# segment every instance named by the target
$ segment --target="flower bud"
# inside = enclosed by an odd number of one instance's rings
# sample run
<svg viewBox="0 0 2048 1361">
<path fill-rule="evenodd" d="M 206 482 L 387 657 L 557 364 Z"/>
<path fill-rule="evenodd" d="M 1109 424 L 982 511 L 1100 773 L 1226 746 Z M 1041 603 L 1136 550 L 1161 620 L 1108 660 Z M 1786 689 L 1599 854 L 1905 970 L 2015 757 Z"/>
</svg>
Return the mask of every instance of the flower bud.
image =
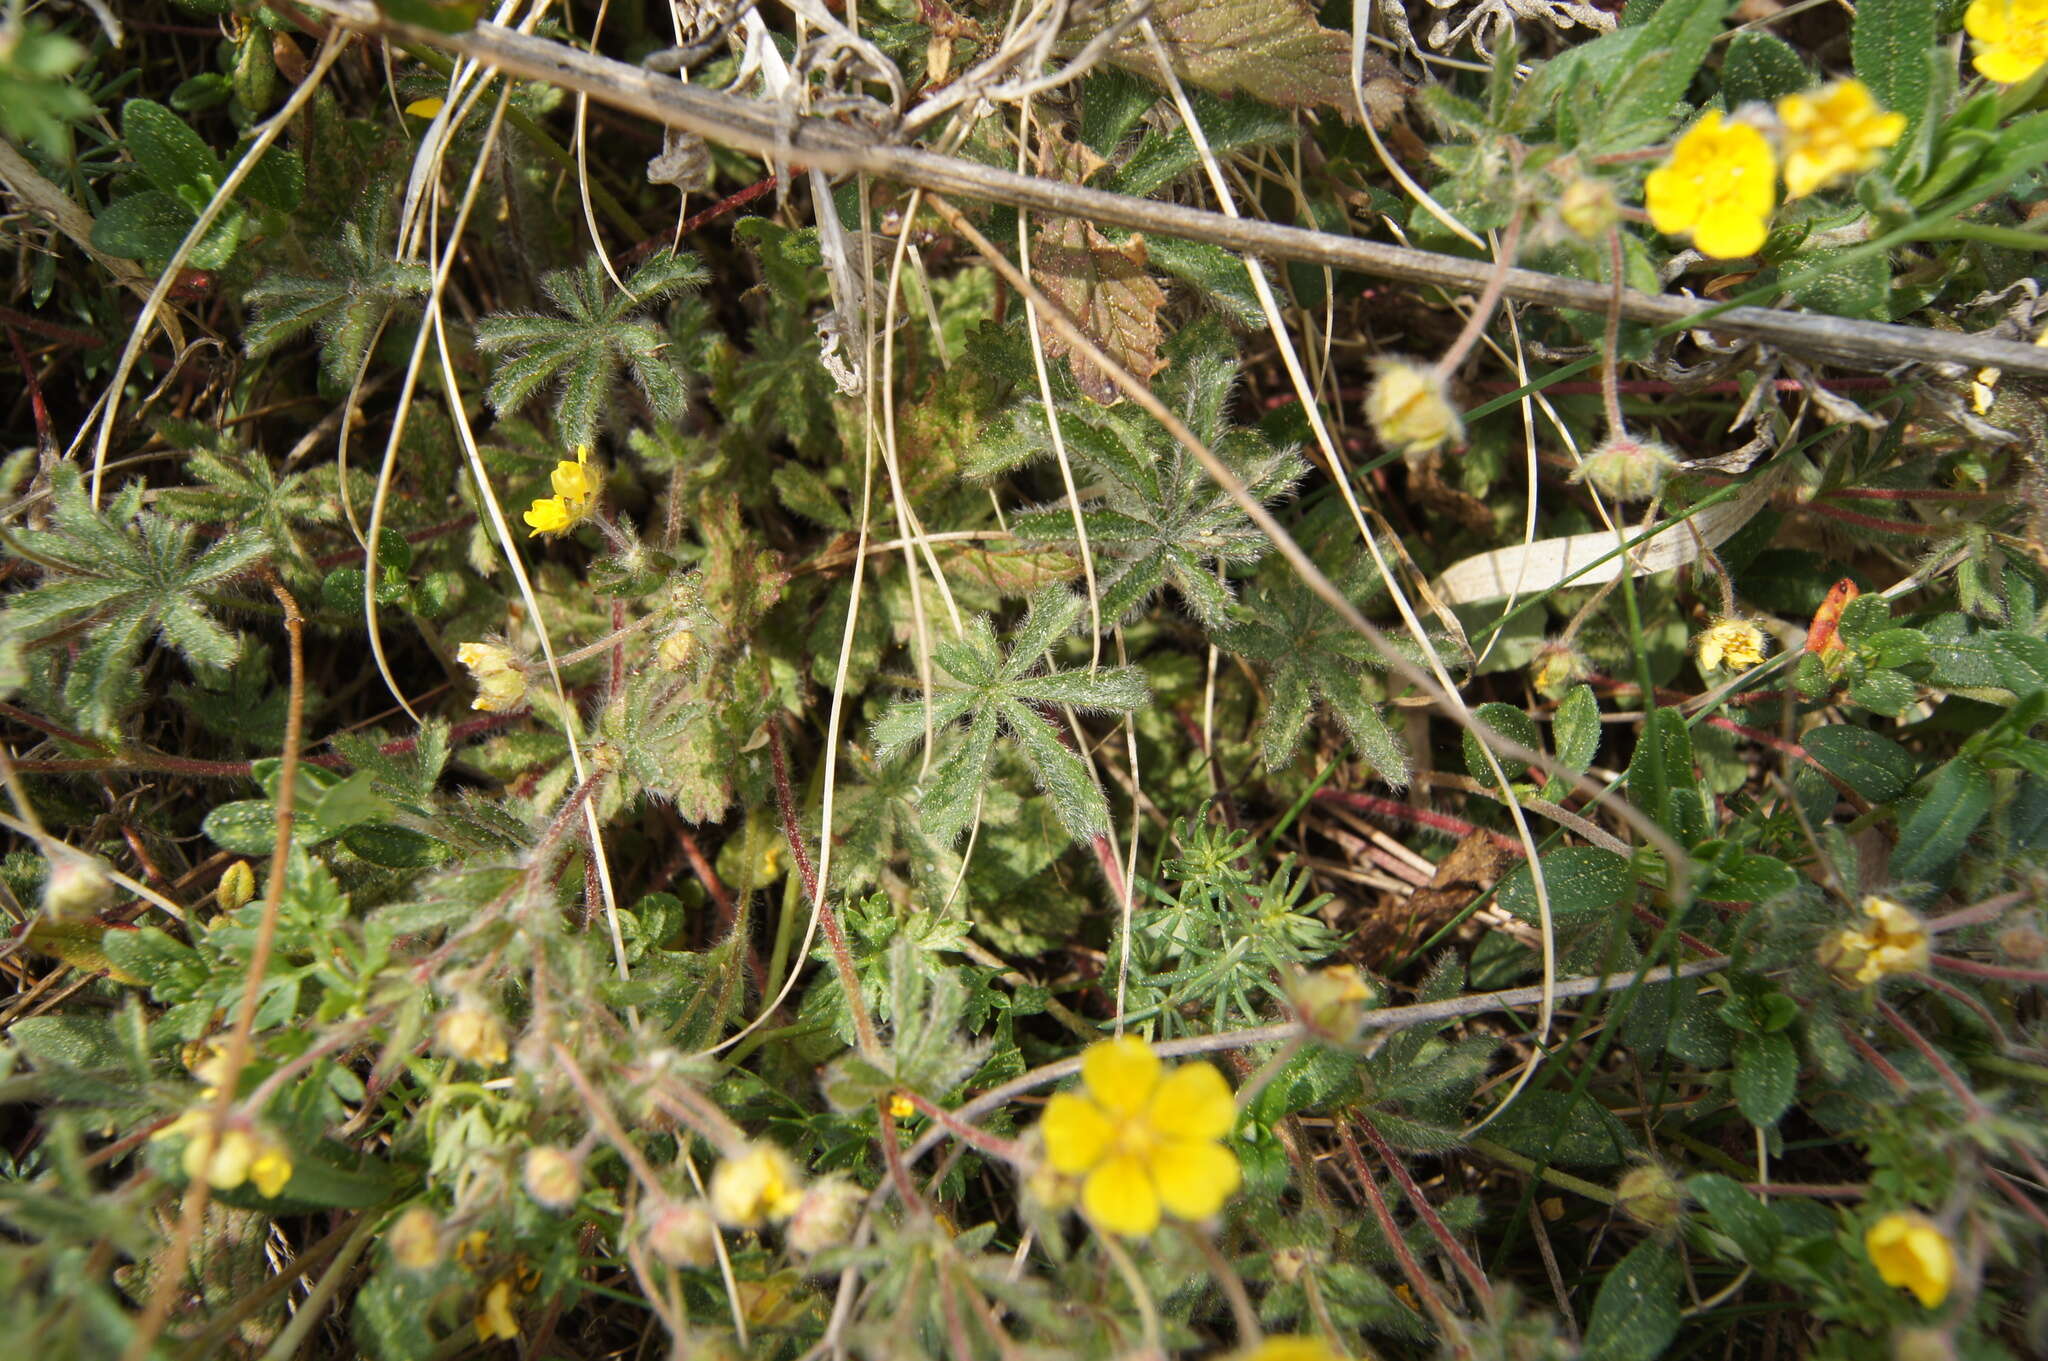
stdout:
<svg viewBox="0 0 2048 1361">
<path fill-rule="evenodd" d="M 1310 972 L 1295 980 L 1290 990 L 1290 998 L 1304 1025 L 1320 1037 L 1343 1043 L 1355 1038 L 1361 1026 L 1364 1012 L 1379 1002 L 1378 993 L 1355 966 L 1331 966 Z"/>
<path fill-rule="evenodd" d="M 1842 928 L 1824 939 L 1817 953 L 1821 964 L 1845 986 L 1867 986 L 1895 974 L 1924 972 L 1931 961 L 1931 938 L 1923 919 L 1903 905 L 1872 894 L 1863 899 L 1862 909 L 1871 924 L 1863 929 Z"/>
<path fill-rule="evenodd" d="M 496 1066 L 504 1063 L 508 1056 L 507 1040 L 502 1026 L 496 1014 L 475 1004 L 463 1003 L 443 1013 L 436 1024 L 436 1043 L 441 1052 L 449 1056 L 483 1066 Z"/>
<path fill-rule="evenodd" d="M 47 871 L 42 894 L 42 909 L 52 921 L 59 922 L 98 915 L 112 905 L 114 893 L 106 862 L 98 856 L 90 855 L 53 843 L 46 848 Z"/>
<path fill-rule="evenodd" d="M 1310 1264 L 1311 1258 L 1308 1249 L 1300 1246 L 1291 1246 L 1272 1253 L 1271 1264 L 1274 1277 L 1280 1284 L 1293 1285 Z"/>
<path fill-rule="evenodd" d="M 500 644 L 468 642 L 457 648 L 457 661 L 470 672 L 477 689 L 472 708 L 487 712 L 502 712 L 515 707 L 524 695 L 527 683 L 526 673 L 510 648 Z"/>
<path fill-rule="evenodd" d="M 1900 1328 L 1894 1334 L 1892 1340 L 1892 1361 L 1958 1361 L 1958 1352 L 1950 1332 L 1940 1328 Z"/>
<path fill-rule="evenodd" d="M 657 663 L 665 670 L 672 672 L 681 672 L 687 669 L 696 656 L 698 648 L 696 634 L 687 628 L 670 635 L 661 642 L 657 650 Z"/>
<path fill-rule="evenodd" d="M 2020 965 L 2034 965 L 2048 957 L 2048 937 L 2036 925 L 2029 923 L 2016 923 L 1999 931 L 1994 939 L 1997 948 L 2006 959 Z"/>
<path fill-rule="evenodd" d="M 1660 1230 L 1668 1228 L 1677 1223 L 1682 1207 L 1682 1194 L 1678 1183 L 1666 1169 L 1654 1162 L 1644 1162 L 1630 1169 L 1621 1179 L 1616 1188 L 1616 1204 L 1632 1218 L 1647 1227 Z"/>
<path fill-rule="evenodd" d="M 1423 455 L 1463 441 L 1462 417 L 1448 396 L 1446 379 L 1435 367 L 1405 359 L 1393 358 L 1380 360 L 1365 400 L 1365 413 L 1381 445 L 1405 456 Z"/>
<path fill-rule="evenodd" d="M 403 1269 L 414 1272 L 424 1272 L 440 1264 L 443 1259 L 441 1247 L 441 1226 L 438 1217 L 422 1206 L 413 1206 L 400 1215 L 387 1231 L 386 1240 L 394 1260 Z"/>
<path fill-rule="evenodd" d="M 693 1200 L 686 1203 L 662 1201 L 643 1211 L 643 1235 L 648 1248 L 665 1264 L 678 1268 L 701 1268 L 711 1266 L 716 1260 L 717 1225 L 702 1201 Z"/>
<path fill-rule="evenodd" d="M 1606 181 L 1592 177 L 1579 177 L 1567 184 L 1558 203 L 1557 214 L 1569 230 L 1582 239 L 1591 242 L 1604 242 L 1619 218 L 1620 209 L 1613 189 Z"/>
<path fill-rule="evenodd" d="M 851 1241 L 865 1195 L 859 1187 L 842 1176 L 828 1176 L 814 1183 L 803 1193 L 786 1231 L 786 1241 L 793 1250 L 806 1257 Z"/>
<path fill-rule="evenodd" d="M 802 1197 L 802 1175 L 786 1153 L 774 1144 L 757 1140 L 737 1155 L 721 1161 L 713 1173 L 709 1189 L 710 1201 L 720 1223 L 735 1227 L 752 1229 L 765 1223 L 786 1220 L 794 1213 Z"/>
<path fill-rule="evenodd" d="M 527 1193 L 536 1203 L 549 1210 L 564 1211 L 573 1207 L 580 1196 L 582 1188 L 582 1161 L 573 1154 L 553 1146 L 544 1145 L 531 1148 L 522 1159 L 522 1183 Z"/>
<path fill-rule="evenodd" d="M 1679 463 L 1671 450 L 1660 442 L 1618 435 L 1603 442 L 1588 455 L 1574 474 L 1574 480 L 1590 484 L 1604 496 L 1623 502 L 1645 501 L 1660 492 Z"/>
<path fill-rule="evenodd" d="M 1561 699 L 1570 688 L 1591 674 L 1592 668 L 1587 658 L 1571 646 L 1561 643 L 1548 643 L 1540 649 L 1531 663 L 1529 684 L 1539 695 L 1552 700 Z"/>
<path fill-rule="evenodd" d="M 253 867 L 245 860 L 238 860 L 226 868 L 217 884 L 216 899 L 222 912 L 231 913 L 248 904 L 255 897 L 257 884 Z"/>
<path fill-rule="evenodd" d="M 1881 1217 L 1866 1230 L 1864 1244 L 1869 1259 L 1886 1285 L 1911 1291 L 1924 1308 L 1933 1309 L 1943 1304 L 1953 1286 L 1957 1265 L 1953 1243 L 1941 1227 L 1923 1214 L 1892 1212 Z"/>
</svg>

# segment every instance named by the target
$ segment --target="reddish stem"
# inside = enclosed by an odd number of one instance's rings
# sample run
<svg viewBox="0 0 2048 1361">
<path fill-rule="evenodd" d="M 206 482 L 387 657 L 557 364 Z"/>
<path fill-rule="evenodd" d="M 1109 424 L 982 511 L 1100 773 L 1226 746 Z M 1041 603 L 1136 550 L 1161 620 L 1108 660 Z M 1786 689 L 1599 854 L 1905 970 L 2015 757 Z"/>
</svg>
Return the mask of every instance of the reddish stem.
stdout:
<svg viewBox="0 0 2048 1361">
<path fill-rule="evenodd" d="M 1931 961 L 1936 967 L 1972 976 L 2003 981 L 2031 984 L 2048 984 L 2048 971 L 2028 969 L 1992 964 L 1949 955 L 1935 954 Z"/>
<path fill-rule="evenodd" d="M 1472 1290 L 1483 1308 L 1490 1310 L 1493 1302 L 1492 1288 L 1485 1275 L 1444 1223 L 1408 1170 L 1365 1113 L 1361 1111 L 1355 1116 L 1358 1126 L 1404 1191 L 1406 1196 Z"/>
<path fill-rule="evenodd" d="M 1415 807 L 1379 796 L 1325 788 L 1314 792 L 1314 800 L 1350 807 L 1359 811 L 1416 824 L 1447 835 L 1463 839 L 1483 830 L 1476 825 L 1450 815 Z M 1484 833 L 1497 847 L 1519 856 L 1525 854 L 1518 840 L 1487 829 Z"/>
</svg>

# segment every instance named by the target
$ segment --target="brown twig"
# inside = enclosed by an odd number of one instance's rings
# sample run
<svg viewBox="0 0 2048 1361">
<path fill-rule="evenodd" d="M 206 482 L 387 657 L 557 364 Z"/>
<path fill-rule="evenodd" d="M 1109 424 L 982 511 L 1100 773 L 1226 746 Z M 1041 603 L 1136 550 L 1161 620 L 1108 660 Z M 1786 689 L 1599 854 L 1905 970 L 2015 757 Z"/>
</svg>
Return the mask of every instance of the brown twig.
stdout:
<svg viewBox="0 0 2048 1361">
<path fill-rule="evenodd" d="M 775 788 L 783 829 L 809 900 L 813 904 L 826 937 L 854 1025 L 861 1054 L 871 1058 L 880 1054 L 881 1050 L 874 1022 L 869 1014 L 845 935 L 835 909 L 822 893 L 800 829 L 780 731 L 773 719 L 767 726 Z"/>
</svg>

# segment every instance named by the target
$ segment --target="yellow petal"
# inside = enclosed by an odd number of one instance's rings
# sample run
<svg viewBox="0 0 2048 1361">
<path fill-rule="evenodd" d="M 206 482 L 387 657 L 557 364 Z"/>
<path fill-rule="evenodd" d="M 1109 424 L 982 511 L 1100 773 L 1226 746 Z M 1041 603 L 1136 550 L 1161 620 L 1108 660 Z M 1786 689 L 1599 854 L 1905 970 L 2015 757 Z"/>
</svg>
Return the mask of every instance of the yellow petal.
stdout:
<svg viewBox="0 0 2048 1361">
<path fill-rule="evenodd" d="M 1241 1169 L 1235 1156 L 1223 1144 L 1210 1140 L 1174 1138 L 1163 1141 L 1153 1154 L 1152 1170 L 1158 1196 L 1169 1212 L 1184 1220 L 1199 1221 L 1215 1215 L 1241 1184 Z"/>
<path fill-rule="evenodd" d="M 1669 167 L 1661 167 L 1650 173 L 1645 182 L 1645 205 L 1653 224 L 1658 231 L 1668 234 L 1678 234 L 1689 230 L 1698 219 L 1701 201 L 1697 185 L 1692 179 Z"/>
<path fill-rule="evenodd" d="M 1701 253 L 1711 258 L 1730 259 L 1752 255 L 1762 247 L 1767 236 L 1767 225 L 1763 217 L 1736 210 L 1718 207 L 1703 216 L 1694 233 L 1694 245 Z"/>
<path fill-rule="evenodd" d="M 291 1180 L 292 1166 L 287 1155 L 274 1148 L 270 1148 L 261 1153 L 249 1166 L 249 1178 L 263 1197 L 275 1198 Z"/>
<path fill-rule="evenodd" d="M 2004 47 L 1982 49 L 1973 57 L 1973 65 L 1977 71 L 1991 81 L 2002 84 L 2017 84 L 2029 78 L 2043 63 L 2044 57 L 2028 51 Z"/>
<path fill-rule="evenodd" d="M 1199 1062 L 1186 1064 L 1172 1071 L 1157 1087 L 1150 1103 L 1149 1122 L 1154 1129 L 1167 1138 L 1214 1140 L 1230 1132 L 1236 1121 L 1236 1108 L 1228 1084 L 1214 1064 Z"/>
<path fill-rule="evenodd" d="M 1099 1106 L 1111 1117 L 1133 1115 L 1144 1107 L 1158 1081 L 1160 1064 L 1150 1045 L 1138 1037 L 1127 1035 L 1093 1044 L 1082 1055 L 1082 1074 L 1084 1084 Z"/>
<path fill-rule="evenodd" d="M 1954 1250 L 1946 1234 L 1926 1216 L 1910 1213 L 1894 1213 L 1883 1216 L 1865 1232 L 1866 1253 L 1887 1285 L 1909 1289 L 1925 1308 L 1935 1308 L 1945 1300 L 1953 1282 L 1955 1267 Z"/>
<path fill-rule="evenodd" d="M 1964 15 L 1964 28 L 1971 37 L 1989 46 L 2003 43 L 2011 31 L 2011 0 L 1973 0 Z"/>
<path fill-rule="evenodd" d="M 1151 1233 L 1160 1221 L 1159 1199 L 1145 1167 L 1129 1155 L 1118 1155 L 1105 1160 L 1088 1177 L 1083 1188 L 1083 1206 L 1090 1220 L 1105 1231 L 1127 1236 L 1139 1236 Z"/>
<path fill-rule="evenodd" d="M 424 118 L 434 118 L 444 106 L 444 101 L 436 96 L 414 100 L 404 107 L 404 112 L 409 115 Z"/>
<path fill-rule="evenodd" d="M 1101 1161 L 1114 1135 L 1114 1127 L 1096 1104 L 1079 1093 L 1061 1092 L 1053 1096 L 1046 1106 L 1040 1125 L 1050 1163 L 1059 1172 L 1071 1175 L 1087 1171 Z"/>
</svg>

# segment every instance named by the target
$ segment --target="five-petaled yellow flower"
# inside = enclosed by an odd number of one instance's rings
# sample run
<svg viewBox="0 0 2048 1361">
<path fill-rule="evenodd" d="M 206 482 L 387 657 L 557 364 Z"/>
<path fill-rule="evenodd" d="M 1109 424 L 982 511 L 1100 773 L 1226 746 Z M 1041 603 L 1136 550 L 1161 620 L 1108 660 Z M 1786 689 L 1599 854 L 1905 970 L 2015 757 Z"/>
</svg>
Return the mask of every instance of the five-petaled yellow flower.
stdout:
<svg viewBox="0 0 2048 1361">
<path fill-rule="evenodd" d="M 1825 939 L 1818 954 L 1823 965 L 1844 985 L 1868 985 L 1895 974 L 1925 972 L 1931 959 L 1931 942 L 1926 923 L 1906 906 L 1872 894 L 1863 900 L 1862 909 L 1872 924 L 1865 930 L 1842 928 Z"/>
<path fill-rule="evenodd" d="M 1907 125 L 1903 114 L 1881 110 L 1863 82 L 1848 78 L 1812 92 L 1788 95 L 1779 100 L 1776 107 L 1783 132 L 1784 178 L 1788 197 L 1802 197 L 1849 175 L 1875 167 L 1883 151 L 1896 143 Z"/>
<path fill-rule="evenodd" d="M 1964 14 L 1964 27 L 1977 46 L 1972 62 L 1978 72 L 1991 81 L 2010 85 L 2026 80 L 2048 62 L 2048 0 L 1973 0 Z"/>
<path fill-rule="evenodd" d="M 590 465 L 590 448 L 586 445 L 578 445 L 575 461 L 559 461 L 550 476 L 554 496 L 535 500 L 522 518 L 530 527 L 530 537 L 565 532 L 589 516 L 594 509 L 596 496 L 602 485 L 602 475 Z"/>
<path fill-rule="evenodd" d="M 1730 618 L 1717 621 L 1697 637 L 1697 656 L 1701 672 L 1710 672 L 1725 667 L 1729 672 L 1740 673 L 1761 664 L 1768 652 L 1768 638 L 1757 625 L 1743 619 Z"/>
<path fill-rule="evenodd" d="M 1091 1222 L 1104 1231 L 1131 1236 L 1148 1234 L 1159 1225 L 1162 1210 L 1183 1220 L 1198 1221 L 1216 1214 L 1242 1181 L 1238 1159 L 1220 1142 L 1236 1122 L 1236 1108 L 1224 1076 L 1210 1063 L 1190 1063 L 1162 1076 L 1160 1061 L 1146 1041 L 1128 1035 L 1091 1045 L 1082 1056 L 1082 1090 L 1059 1092 L 1048 1102 L 1041 1126 L 1049 1163 L 1060 1174 L 1082 1178 L 1082 1205 Z"/>
<path fill-rule="evenodd" d="M 1884 1215 L 1866 1230 L 1864 1241 L 1867 1254 L 1885 1284 L 1910 1290 L 1925 1308 L 1937 1308 L 1948 1296 L 1956 1273 L 1955 1250 L 1949 1238 L 1933 1221 L 1918 1213 L 1892 1213 Z"/>
<path fill-rule="evenodd" d="M 1775 165 L 1771 148 L 1761 132 L 1746 123 L 1727 123 L 1719 111 L 1708 113 L 1678 140 L 1666 162 L 1648 174 L 1645 184 L 1645 206 L 1656 229 L 1667 234 L 1691 233 L 1695 248 L 1713 258 L 1737 258 L 1755 253 L 1764 243 L 1775 196 Z"/>
<path fill-rule="evenodd" d="M 1462 417 L 1449 398 L 1445 376 L 1434 367 L 1398 357 L 1380 360 L 1365 400 L 1365 413 L 1379 442 L 1388 449 L 1406 455 L 1423 455 L 1464 440 Z"/>
</svg>

